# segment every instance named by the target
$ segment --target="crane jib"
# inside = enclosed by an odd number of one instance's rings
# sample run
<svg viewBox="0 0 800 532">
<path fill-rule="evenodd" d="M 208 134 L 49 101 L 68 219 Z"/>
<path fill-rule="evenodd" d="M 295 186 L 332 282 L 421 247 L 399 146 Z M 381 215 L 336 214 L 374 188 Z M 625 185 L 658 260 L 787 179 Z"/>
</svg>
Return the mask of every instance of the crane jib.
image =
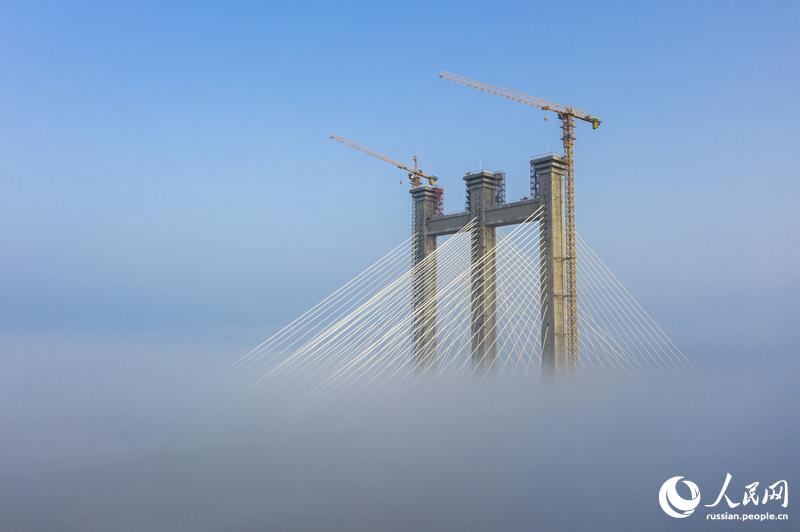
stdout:
<svg viewBox="0 0 800 532">
<path fill-rule="evenodd" d="M 525 93 L 521 91 L 493 85 L 454 74 L 444 71 L 439 74 L 439 77 L 471 88 L 492 94 L 527 105 L 537 107 L 546 111 L 554 112 L 560 115 L 565 114 L 584 121 L 591 123 L 594 130 L 599 127 L 601 120 L 580 109 L 551 102 L 545 100 Z"/>
</svg>

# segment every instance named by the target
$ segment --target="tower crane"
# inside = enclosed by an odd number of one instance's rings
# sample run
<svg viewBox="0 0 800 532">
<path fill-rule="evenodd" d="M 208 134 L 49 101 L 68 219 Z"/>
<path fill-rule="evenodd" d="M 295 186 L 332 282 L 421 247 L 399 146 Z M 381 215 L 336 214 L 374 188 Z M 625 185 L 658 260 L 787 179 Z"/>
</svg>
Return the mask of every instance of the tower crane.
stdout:
<svg viewBox="0 0 800 532">
<path fill-rule="evenodd" d="M 412 156 L 413 164 L 413 168 L 356 143 L 338 135 L 330 135 L 331 139 L 381 160 L 407 172 L 412 187 L 415 188 L 421 186 L 421 179 L 426 179 L 431 186 L 435 186 L 438 180 L 436 176 L 430 175 L 423 172 L 419 167 L 418 160 L 416 155 Z"/>
<path fill-rule="evenodd" d="M 575 119 L 591 123 L 593 129 L 597 129 L 601 123 L 600 119 L 574 107 L 553 103 L 517 90 L 496 86 L 444 71 L 438 77 L 461 85 L 547 111 L 554 112 L 561 121 L 562 137 L 566 170 L 565 185 L 566 205 L 565 209 L 566 225 L 566 244 L 568 312 L 567 321 L 568 336 L 567 349 L 570 365 L 576 367 L 578 360 L 578 321 L 576 270 L 576 239 L 574 205 L 574 137 Z"/>
</svg>

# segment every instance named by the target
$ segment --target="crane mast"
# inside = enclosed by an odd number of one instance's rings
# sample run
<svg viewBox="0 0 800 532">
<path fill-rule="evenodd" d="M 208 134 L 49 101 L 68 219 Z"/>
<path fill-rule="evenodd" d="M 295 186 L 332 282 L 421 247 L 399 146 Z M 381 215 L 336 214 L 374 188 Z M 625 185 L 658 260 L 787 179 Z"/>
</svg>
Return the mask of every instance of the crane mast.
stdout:
<svg viewBox="0 0 800 532">
<path fill-rule="evenodd" d="M 562 123 L 562 140 L 566 170 L 565 185 L 566 204 L 565 208 L 566 230 L 567 296 L 567 328 L 568 332 L 567 351 L 570 367 L 576 368 L 579 354 L 578 339 L 578 307 L 577 294 L 576 241 L 574 191 L 574 131 L 576 118 L 592 124 L 593 129 L 597 129 L 601 123 L 600 119 L 582 110 L 548 101 L 516 90 L 489 84 L 444 71 L 439 74 L 440 78 L 471 88 L 544 110 L 556 113 Z"/>
<path fill-rule="evenodd" d="M 574 197 L 574 159 L 573 155 L 574 141 L 574 119 L 572 115 L 562 113 L 562 140 L 564 151 L 564 160 L 566 168 L 566 197 L 567 203 L 565 208 L 566 228 L 566 238 L 567 290 L 568 298 L 567 303 L 568 311 L 567 330 L 568 328 L 567 349 L 570 366 L 576 369 L 578 361 L 578 321 L 576 269 L 576 239 Z"/>
</svg>

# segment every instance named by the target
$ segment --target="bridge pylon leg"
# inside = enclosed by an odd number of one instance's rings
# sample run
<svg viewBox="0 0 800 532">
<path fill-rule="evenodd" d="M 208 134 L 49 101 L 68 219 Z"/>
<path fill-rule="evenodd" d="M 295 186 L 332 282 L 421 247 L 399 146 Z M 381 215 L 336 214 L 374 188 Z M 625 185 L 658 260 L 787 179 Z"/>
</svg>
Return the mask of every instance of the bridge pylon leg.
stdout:
<svg viewBox="0 0 800 532">
<path fill-rule="evenodd" d="M 496 232 L 495 227 L 486 225 L 486 211 L 494 207 L 496 200 L 496 190 L 501 178 L 500 174 L 484 171 L 467 174 L 464 178 L 467 186 L 470 216 L 477 221 L 473 234 L 471 260 L 471 343 L 473 363 L 474 367 L 493 368 L 497 357 L 496 331 Z"/>
<path fill-rule="evenodd" d="M 432 186 L 421 186 L 411 189 L 413 205 L 412 274 L 412 348 L 416 366 L 423 370 L 432 367 L 436 360 L 437 321 L 436 316 L 437 280 L 436 257 L 427 259 L 436 249 L 436 236 L 431 236 L 428 232 L 428 222 L 435 213 L 436 195 Z"/>
<path fill-rule="evenodd" d="M 552 155 L 535 158 L 532 162 L 538 179 L 540 200 L 544 208 L 541 220 L 541 241 L 540 256 L 542 263 L 543 287 L 541 304 L 542 322 L 541 328 L 542 358 L 542 368 L 545 373 L 561 372 L 569 367 L 566 355 L 566 297 L 564 268 L 565 264 L 563 197 L 563 180 L 566 170 L 565 164 L 561 157 Z"/>
</svg>

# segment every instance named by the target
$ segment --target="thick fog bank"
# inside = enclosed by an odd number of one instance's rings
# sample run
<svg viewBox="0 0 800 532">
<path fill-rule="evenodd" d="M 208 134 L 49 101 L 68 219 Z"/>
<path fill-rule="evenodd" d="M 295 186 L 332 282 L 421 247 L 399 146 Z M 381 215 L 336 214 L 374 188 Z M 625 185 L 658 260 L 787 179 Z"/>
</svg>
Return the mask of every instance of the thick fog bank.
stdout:
<svg viewBox="0 0 800 532">
<path fill-rule="evenodd" d="M 790 522 L 749 525 L 790 531 L 796 522 L 799 433 L 797 426 L 797 366 L 732 365 L 680 375 L 594 379 L 559 383 L 469 384 L 459 391 L 429 392 L 401 389 L 390 394 L 374 393 L 362 404 L 331 402 L 296 411 L 289 408 L 296 397 L 262 395 L 231 402 L 239 391 L 221 373 L 225 364 L 207 352 L 133 347 L 125 351 L 84 345 L 72 352 L 28 350 L 24 360 L 13 355 L 3 359 L 0 530 L 162 531 L 329 530 L 683 530 L 746 528 L 742 524 L 706 521 L 701 514 L 675 521 L 658 508 L 658 490 L 664 480 L 680 474 L 702 486 L 704 504 L 716 497 L 726 473 L 732 473 L 731 495 L 740 494 L 746 484 L 787 479 L 791 485 Z M 302 377 L 293 389 L 303 393 Z"/>
</svg>

